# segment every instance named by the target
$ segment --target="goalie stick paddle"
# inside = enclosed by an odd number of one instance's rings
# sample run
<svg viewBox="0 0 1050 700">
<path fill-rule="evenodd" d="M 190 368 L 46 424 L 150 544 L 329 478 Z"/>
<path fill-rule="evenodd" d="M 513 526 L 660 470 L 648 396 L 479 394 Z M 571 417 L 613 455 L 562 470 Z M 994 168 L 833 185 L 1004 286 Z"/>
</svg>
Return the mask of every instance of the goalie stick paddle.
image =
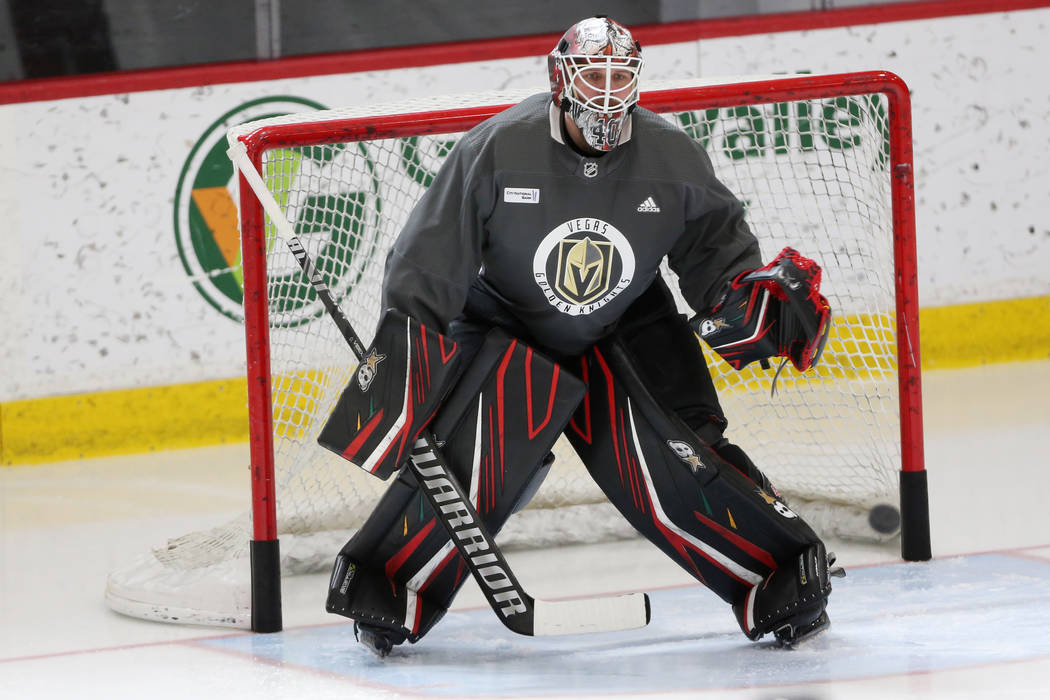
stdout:
<svg viewBox="0 0 1050 700">
<path fill-rule="evenodd" d="M 459 481 L 453 473 L 430 432 L 425 429 L 415 443 L 408 463 L 420 482 L 421 489 L 500 621 L 513 632 L 524 635 L 541 636 L 606 632 L 644 627 L 650 620 L 650 603 L 647 593 L 638 593 L 560 601 L 549 601 L 532 598 L 520 584 Z M 238 141 L 230 145 L 228 154 L 259 200 L 281 237 L 292 253 L 327 311 L 358 360 L 366 356 L 367 350 L 351 324 L 336 303 L 327 285 L 254 165 L 248 157 L 244 144 Z M 453 509 L 447 500 L 439 504 L 435 496 L 444 493 L 450 485 L 457 499 Z"/>
</svg>

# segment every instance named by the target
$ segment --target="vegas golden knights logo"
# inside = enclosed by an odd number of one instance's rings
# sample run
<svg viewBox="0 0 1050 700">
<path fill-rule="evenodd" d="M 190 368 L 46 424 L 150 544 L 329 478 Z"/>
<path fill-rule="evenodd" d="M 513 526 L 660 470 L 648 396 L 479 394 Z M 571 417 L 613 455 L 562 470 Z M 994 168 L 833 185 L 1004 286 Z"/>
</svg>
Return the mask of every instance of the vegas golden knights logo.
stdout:
<svg viewBox="0 0 1050 700">
<path fill-rule="evenodd" d="M 609 241 L 592 241 L 590 237 L 586 237 L 581 240 L 564 240 L 559 243 L 558 270 L 556 281 L 557 291 L 567 299 L 579 304 L 586 304 L 600 297 L 608 290 L 614 249 Z"/>
<path fill-rule="evenodd" d="M 572 315 L 585 315 L 605 306 L 629 286 L 633 278 L 635 267 L 634 251 L 626 237 L 612 225 L 600 219 L 579 218 L 566 221 L 547 234 L 537 247 L 533 260 L 533 270 L 536 283 L 549 303 L 560 312 Z"/>
</svg>

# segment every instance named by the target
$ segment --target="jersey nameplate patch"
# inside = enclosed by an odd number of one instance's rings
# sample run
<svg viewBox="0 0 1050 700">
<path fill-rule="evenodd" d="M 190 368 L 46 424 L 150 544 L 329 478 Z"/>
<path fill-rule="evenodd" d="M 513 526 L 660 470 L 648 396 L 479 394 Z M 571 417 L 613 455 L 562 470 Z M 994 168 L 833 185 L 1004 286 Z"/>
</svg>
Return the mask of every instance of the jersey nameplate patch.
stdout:
<svg viewBox="0 0 1050 700">
<path fill-rule="evenodd" d="M 560 312 L 571 315 L 587 315 L 605 306 L 631 284 L 635 270 L 634 251 L 625 236 L 611 224 L 599 219 L 580 218 L 567 221 L 552 230 L 539 244 L 533 258 L 534 279 L 549 303 Z"/>
<path fill-rule="evenodd" d="M 540 189 L 517 188 L 507 187 L 504 190 L 504 201 L 508 203 L 539 203 L 540 199 Z"/>
</svg>

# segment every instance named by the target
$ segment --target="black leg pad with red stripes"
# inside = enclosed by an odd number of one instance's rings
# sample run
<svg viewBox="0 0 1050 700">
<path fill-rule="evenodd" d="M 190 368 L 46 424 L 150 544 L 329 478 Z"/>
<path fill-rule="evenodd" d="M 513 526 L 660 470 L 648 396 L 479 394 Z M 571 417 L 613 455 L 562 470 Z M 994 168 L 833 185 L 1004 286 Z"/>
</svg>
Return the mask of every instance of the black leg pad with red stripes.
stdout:
<svg viewBox="0 0 1050 700">
<path fill-rule="evenodd" d="M 762 488 L 727 463 L 672 412 L 662 409 L 644 385 L 630 355 L 615 337 L 591 350 L 581 361 L 580 373 L 588 384 L 588 393 L 566 432 L 572 444 L 596 482 L 631 525 L 697 579 L 730 604 L 740 600 L 755 583 L 820 539 L 776 494 Z"/>
<path fill-rule="evenodd" d="M 531 348 L 495 329 L 440 407 L 431 427 L 442 451 L 488 529 L 495 535 L 523 500 L 535 493 L 536 480 L 546 473 L 545 459 L 586 391 L 581 381 Z M 403 633 L 409 641 L 417 641 L 442 616 L 469 572 L 421 491 L 413 471 L 402 469 L 359 532 L 345 545 L 336 561 L 327 602 L 327 611 Z"/>
</svg>

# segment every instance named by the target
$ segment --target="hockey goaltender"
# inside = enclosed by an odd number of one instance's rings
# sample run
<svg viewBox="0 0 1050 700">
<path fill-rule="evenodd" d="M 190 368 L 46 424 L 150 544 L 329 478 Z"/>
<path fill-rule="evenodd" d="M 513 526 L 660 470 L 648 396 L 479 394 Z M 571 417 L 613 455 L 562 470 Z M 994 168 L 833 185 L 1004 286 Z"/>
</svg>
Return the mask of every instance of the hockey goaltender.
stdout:
<svg viewBox="0 0 1050 700">
<path fill-rule="evenodd" d="M 514 512 L 526 504 L 550 469 L 553 443 L 563 431 L 603 492 L 635 529 L 731 606 L 744 634 L 753 641 L 768 633 L 789 645 L 827 628 L 833 558 L 810 526 L 791 510 L 751 458 L 724 435 L 728 425 L 696 338 L 697 334 L 735 368 L 776 356 L 804 371 L 819 361 L 832 313 L 820 290 L 820 265 L 788 247 L 765 266 L 741 204 L 717 178 L 705 150 L 678 128 L 637 104 L 642 55 L 629 30 L 601 15 L 570 27 L 548 57 L 551 92 L 534 95 L 473 128 L 459 141 L 406 223 L 387 260 L 381 319 L 376 336 L 320 436 L 319 442 L 382 478 L 397 474 L 369 518 L 337 556 L 326 609 L 354 619 L 359 640 L 382 656 L 404 641 L 417 642 L 442 618 L 470 569 L 503 621 L 535 614 L 524 634 L 582 631 L 569 608 L 545 615 L 519 587 L 490 539 Z M 659 267 L 665 256 L 695 317 L 681 316 Z M 412 451 L 424 450 L 426 460 L 410 462 Z M 648 621 L 648 598 L 636 623 Z"/>
</svg>

